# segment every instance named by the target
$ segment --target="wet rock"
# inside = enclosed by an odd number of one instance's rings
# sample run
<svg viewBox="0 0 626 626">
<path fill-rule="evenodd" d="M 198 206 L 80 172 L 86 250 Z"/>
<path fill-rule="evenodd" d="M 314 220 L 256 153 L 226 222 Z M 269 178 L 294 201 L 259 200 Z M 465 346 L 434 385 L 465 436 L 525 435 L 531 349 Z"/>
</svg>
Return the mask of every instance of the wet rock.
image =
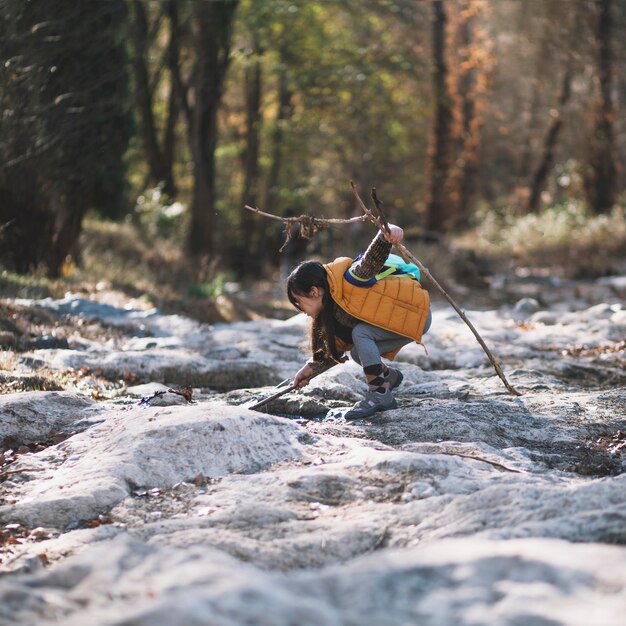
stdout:
<svg viewBox="0 0 626 626">
<path fill-rule="evenodd" d="M 529 321 L 534 324 L 541 324 L 549 326 L 553 326 L 557 324 L 559 317 L 557 313 L 548 311 L 538 311 L 530 317 Z"/>
<path fill-rule="evenodd" d="M 140 398 L 146 397 L 156 393 L 157 392 L 168 392 L 169 387 L 160 383 L 149 383 L 145 384 L 131 386 L 126 389 L 127 394 L 133 397 Z"/>
<path fill-rule="evenodd" d="M 335 506 L 356 500 L 358 497 L 358 482 L 351 478 L 340 475 L 330 475 L 327 473 L 318 475 L 309 475 L 300 479 L 294 480 L 288 483 L 292 493 L 291 498 L 297 500 L 301 500 Z"/>
<path fill-rule="evenodd" d="M 142 406 L 162 407 L 171 406 L 184 406 L 190 403 L 182 394 L 173 392 L 168 389 L 161 391 L 157 391 L 142 397 L 139 403 Z"/>
<path fill-rule="evenodd" d="M 205 387 L 222 391 L 253 386 L 275 385 L 283 379 L 271 366 L 251 359 L 227 361 L 208 359 L 196 353 L 180 349 L 156 349 L 149 351 L 113 351 L 105 355 L 73 350 L 38 353 L 40 364 L 54 368 L 79 370 L 83 368 L 97 371 L 108 379 L 123 379 L 129 376 L 143 383 L 157 382 L 162 384 L 195 387 Z"/>
</svg>

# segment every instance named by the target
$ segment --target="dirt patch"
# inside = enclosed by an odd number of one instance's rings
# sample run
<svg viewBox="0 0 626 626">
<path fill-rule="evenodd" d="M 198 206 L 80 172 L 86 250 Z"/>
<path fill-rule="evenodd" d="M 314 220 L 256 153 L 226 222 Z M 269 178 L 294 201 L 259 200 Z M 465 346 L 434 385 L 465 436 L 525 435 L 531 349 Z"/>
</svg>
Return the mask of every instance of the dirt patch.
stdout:
<svg viewBox="0 0 626 626">
<path fill-rule="evenodd" d="M 626 471 L 626 431 L 618 430 L 612 433 L 587 439 L 576 451 L 577 461 L 570 469 L 578 474 L 588 476 L 613 476 L 618 475 Z"/>
</svg>

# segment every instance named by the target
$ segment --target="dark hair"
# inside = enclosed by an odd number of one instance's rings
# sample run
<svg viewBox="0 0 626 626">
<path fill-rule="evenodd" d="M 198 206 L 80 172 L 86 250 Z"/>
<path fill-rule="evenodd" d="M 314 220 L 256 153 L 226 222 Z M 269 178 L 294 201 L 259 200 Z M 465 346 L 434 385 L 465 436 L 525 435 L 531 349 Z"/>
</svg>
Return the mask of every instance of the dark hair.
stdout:
<svg viewBox="0 0 626 626">
<path fill-rule="evenodd" d="M 337 350 L 335 332 L 333 311 L 334 307 L 334 302 L 331 296 L 326 270 L 320 262 L 314 261 L 305 261 L 294 267 L 287 280 L 287 295 L 290 301 L 296 309 L 300 310 L 295 296 L 308 297 L 313 287 L 317 287 L 323 289 L 322 310 L 312 321 L 310 339 L 312 352 L 314 360 L 319 360 L 328 357 L 337 362 L 343 362 L 342 354 Z"/>
</svg>

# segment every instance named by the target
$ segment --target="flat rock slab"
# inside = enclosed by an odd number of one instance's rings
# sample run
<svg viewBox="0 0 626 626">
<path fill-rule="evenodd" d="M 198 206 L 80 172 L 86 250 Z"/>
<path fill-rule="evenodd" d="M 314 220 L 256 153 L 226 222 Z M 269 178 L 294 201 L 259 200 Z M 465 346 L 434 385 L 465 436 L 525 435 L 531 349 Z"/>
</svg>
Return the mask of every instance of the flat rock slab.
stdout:
<svg viewBox="0 0 626 626">
<path fill-rule="evenodd" d="M 102 625 L 170 626 L 174 624 L 212 624 L 219 626 L 258 624 L 313 626 L 326 625 L 373 624 L 438 626 L 444 624 L 506 626 L 513 624 L 554 624 L 622 626 L 626 607 L 626 554 L 619 547 L 578 545 L 552 540 L 481 541 L 474 539 L 448 540 L 426 547 L 365 556 L 348 564 L 286 575 L 265 572 L 200 544 L 181 549 L 151 545 L 120 537 L 95 546 L 59 565 L 53 572 L 42 571 L 20 577 L 0 588 L 0 616 L 14 623 Z"/>
<path fill-rule="evenodd" d="M 0 624 L 217 624 L 329 624 L 390 625 L 622 626 L 626 612 L 626 379 L 624 375 L 626 307 L 620 296 L 621 283 L 519 283 L 509 305 L 468 314 L 522 396 L 509 396 L 471 333 L 451 309 L 435 306 L 433 326 L 424 339 L 430 356 L 418 344 L 404 347 L 396 364 L 405 378 L 395 393 L 399 406 L 366 420 L 345 421 L 341 416 L 366 390 L 361 369 L 353 361 L 331 369 L 305 387 L 253 412 L 247 406 L 276 392 L 275 385 L 292 377 L 306 359 L 306 317 L 209 326 L 158 312 L 109 307 L 79 297 L 24 303 L 41 308 L 54 323 L 93 320 L 94 332 L 81 334 L 82 322 L 68 336 L 69 349 L 35 349 L 8 355 L 19 376 L 39 376 L 49 372 L 91 371 L 82 384 L 103 374 L 115 382 L 115 395 L 98 404 L 71 392 L 14 394 L 0 397 L 0 432 L 6 440 L 46 440 L 60 429 L 71 435 L 64 442 L 8 459 L 0 474 Z M 168 388 L 193 386 L 193 404 Z"/>
<path fill-rule="evenodd" d="M 61 431 L 70 431 L 85 428 L 89 425 L 89 417 L 99 412 L 94 402 L 87 397 L 69 392 L 24 392 L 26 393 L 0 396 L 0 441 L 9 440 L 10 445 L 18 445 L 29 442 L 45 441 Z"/>
<path fill-rule="evenodd" d="M 146 408 L 139 407 L 113 413 L 102 423 L 47 450 L 45 455 L 38 455 L 36 465 L 23 462 L 24 472 L 27 476 L 32 469 L 42 472 L 36 480 L 19 483 L 12 491 L 11 504 L 0 506 L 0 518 L 31 526 L 47 526 L 62 528 L 69 524 L 91 519 L 108 510 L 138 488 L 168 488 L 181 481 L 191 481 L 198 475 L 213 477 L 233 472 L 257 472 L 280 460 L 300 456 L 303 451 L 298 441 L 299 429 L 287 420 L 222 405 L 204 404 L 186 407 Z"/>
<path fill-rule="evenodd" d="M 145 383 L 156 382 L 172 385 L 209 388 L 222 391 L 254 386 L 277 385 L 282 379 L 280 375 L 274 368 L 252 359 L 243 359 L 223 362 L 217 359 L 211 359 L 178 347 L 170 349 L 158 348 L 147 351 L 114 351 L 104 354 L 74 350 L 50 350 L 25 353 L 22 357 L 23 362 L 34 358 L 38 360 L 40 365 L 60 370 L 82 370 L 96 371 L 101 375 L 114 380 L 131 378 Z"/>
</svg>

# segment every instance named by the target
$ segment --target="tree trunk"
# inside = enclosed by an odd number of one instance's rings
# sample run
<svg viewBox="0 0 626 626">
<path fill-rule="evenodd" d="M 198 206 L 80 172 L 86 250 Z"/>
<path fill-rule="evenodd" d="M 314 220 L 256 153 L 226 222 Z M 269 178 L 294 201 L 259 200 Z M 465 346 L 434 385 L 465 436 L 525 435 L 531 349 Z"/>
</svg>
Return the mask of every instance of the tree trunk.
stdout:
<svg viewBox="0 0 626 626">
<path fill-rule="evenodd" d="M 0 95 L 3 120 L 0 124 L 0 228 L 0 259 L 9 267 L 29 271 L 41 265 L 54 277 L 59 274 L 67 257 L 77 259 L 77 244 L 85 211 L 91 207 L 108 216 L 117 216 L 124 205 L 124 180 L 126 173 L 123 158 L 131 133 L 131 121 L 129 113 L 126 46 L 122 38 L 128 25 L 127 4 L 121 0 L 97 3 L 56 0 L 53 5 L 6 0 L 0 4 L 0 30 L 4 36 L 0 36 L 0 57 L 10 60 L 0 73 Z"/>
<path fill-rule="evenodd" d="M 180 42 L 178 22 L 176 18 L 170 21 L 170 36 L 167 54 L 167 65 L 170 75 L 168 102 L 168 111 L 163 141 L 163 159 L 165 171 L 164 190 L 170 197 L 175 197 L 177 192 L 176 182 L 174 178 L 174 165 L 176 145 L 176 125 L 178 121 L 180 112 L 178 90 L 174 73 L 178 71 L 180 51 Z M 172 12 L 177 15 L 177 10 L 174 2 L 174 7 L 167 6 L 164 12 L 171 16 Z"/>
<path fill-rule="evenodd" d="M 259 158 L 260 142 L 259 138 L 262 121 L 261 104 L 262 80 L 261 55 L 260 46 L 255 42 L 254 60 L 246 72 L 245 81 L 246 113 L 246 143 L 243 157 L 244 167 L 244 180 L 242 206 L 248 204 L 255 206 L 259 200 Z M 244 274 L 251 274 L 258 271 L 259 266 L 262 262 L 262 256 L 261 231 L 255 228 L 251 212 L 243 211 L 241 217 L 243 252 L 239 257 L 245 261 L 241 264 L 241 269 Z"/>
<path fill-rule="evenodd" d="M 433 56 L 434 62 L 433 81 L 435 108 L 435 120 L 431 146 L 429 153 L 429 167 L 430 177 L 428 198 L 426 208 L 425 229 L 442 233 L 448 228 L 450 219 L 450 205 L 447 197 L 446 186 L 450 169 L 452 130 L 453 115 L 451 97 L 447 86 L 448 72 L 445 56 L 446 14 L 443 0 L 434 0 L 433 5 L 434 12 L 433 27 Z"/>
<path fill-rule="evenodd" d="M 50 250 L 46 258 L 47 273 L 53 277 L 58 277 L 62 274 L 62 270 L 68 256 L 75 262 L 78 257 L 77 245 L 82 228 L 82 221 L 86 211 L 85 192 L 77 186 L 72 191 L 65 194 L 63 200 L 55 198 L 51 201 L 56 204 L 54 230 Z"/>
<path fill-rule="evenodd" d="M 515 170 L 519 186 L 525 185 L 531 175 L 533 159 L 533 138 L 539 115 L 540 103 L 540 84 L 537 78 L 532 81 L 532 93 L 530 102 L 526 109 L 521 116 L 524 121 L 524 125 L 519 145 L 517 165 Z"/>
<path fill-rule="evenodd" d="M 486 42 L 474 42 L 473 18 L 479 8 L 470 0 L 464 0 L 460 6 L 457 46 L 460 52 L 457 64 L 459 68 L 456 82 L 457 120 L 456 141 L 457 145 L 456 158 L 450 177 L 448 199 L 452 209 L 449 226 L 456 228 L 467 226 L 470 218 L 478 187 L 479 157 L 480 138 L 483 123 L 480 101 L 480 91 L 486 83 L 487 57 Z M 485 58 L 477 58 L 477 54 L 482 54 Z"/>
<path fill-rule="evenodd" d="M 544 141 L 543 155 L 541 159 L 538 167 L 533 176 L 529 197 L 526 207 L 526 213 L 538 212 L 541 202 L 541 194 L 545 186 L 547 178 L 554 164 L 555 150 L 562 127 L 562 109 L 568 104 L 571 94 L 571 71 L 569 67 L 565 70 L 559 101 L 559 109 L 554 114 Z"/>
<path fill-rule="evenodd" d="M 617 175 L 615 153 L 615 140 L 613 124 L 614 116 L 611 93 L 613 79 L 612 40 L 612 19 L 611 14 L 612 0 L 596 0 L 598 15 L 596 35 L 596 43 L 598 47 L 597 67 L 600 93 L 597 104 L 593 135 L 590 142 L 590 157 L 585 185 L 588 202 L 592 211 L 598 214 L 610 212 L 615 198 Z"/>
<path fill-rule="evenodd" d="M 270 207 L 275 213 L 280 214 L 284 213 L 284 207 L 278 206 L 278 192 L 280 188 L 280 182 L 283 163 L 283 147 L 285 132 L 285 126 L 293 112 L 292 100 L 293 94 L 288 81 L 288 73 L 284 64 L 280 65 L 278 76 L 278 107 L 270 142 L 270 148 L 271 156 L 265 191 L 264 206 Z M 277 244 L 277 237 L 275 233 L 271 233 L 266 239 L 265 248 L 265 256 L 274 265 L 279 265 L 281 256 L 278 251 L 281 244 Z"/>
<path fill-rule="evenodd" d="M 180 69 L 181 30 L 179 20 L 177 0 L 169 0 L 166 9 L 170 24 L 170 43 L 168 51 L 168 64 L 174 91 L 178 104 L 182 110 L 186 124 L 190 148 L 192 143 L 191 141 L 193 124 L 191 108 L 188 99 L 188 86 L 184 84 L 181 76 Z"/>
<path fill-rule="evenodd" d="M 171 170 L 168 174 L 163 155 L 159 143 L 154 115 L 152 93 L 146 59 L 149 47 L 148 22 L 144 5 L 142 0 L 133 0 L 133 8 L 132 33 L 134 48 L 133 63 L 136 104 L 140 119 L 141 134 L 149 169 L 149 180 L 155 184 L 171 180 Z"/>
<path fill-rule="evenodd" d="M 217 0 L 213 2 L 194 2 L 194 17 L 197 27 L 196 51 L 198 56 L 195 70 L 194 95 L 191 136 L 194 181 L 191 205 L 191 216 L 188 240 L 188 251 L 192 257 L 206 256 L 210 258 L 214 256 L 215 193 L 215 152 L 217 144 L 217 115 L 222 96 L 223 86 L 229 62 L 232 24 L 237 5 L 237 0 Z"/>
<path fill-rule="evenodd" d="M 272 133 L 272 155 L 268 178 L 264 205 L 277 213 L 276 202 L 282 164 L 282 153 L 285 123 L 292 114 L 293 110 L 291 100 L 293 95 L 288 83 L 287 70 L 282 66 L 279 76 L 278 109 L 273 135 Z"/>
<path fill-rule="evenodd" d="M 174 164 L 176 144 L 176 125 L 178 121 L 179 110 L 175 87 L 172 81 L 168 98 L 168 113 L 163 142 L 164 183 L 163 190 L 170 198 L 176 197 L 177 192 L 176 182 L 174 178 Z"/>
</svg>

